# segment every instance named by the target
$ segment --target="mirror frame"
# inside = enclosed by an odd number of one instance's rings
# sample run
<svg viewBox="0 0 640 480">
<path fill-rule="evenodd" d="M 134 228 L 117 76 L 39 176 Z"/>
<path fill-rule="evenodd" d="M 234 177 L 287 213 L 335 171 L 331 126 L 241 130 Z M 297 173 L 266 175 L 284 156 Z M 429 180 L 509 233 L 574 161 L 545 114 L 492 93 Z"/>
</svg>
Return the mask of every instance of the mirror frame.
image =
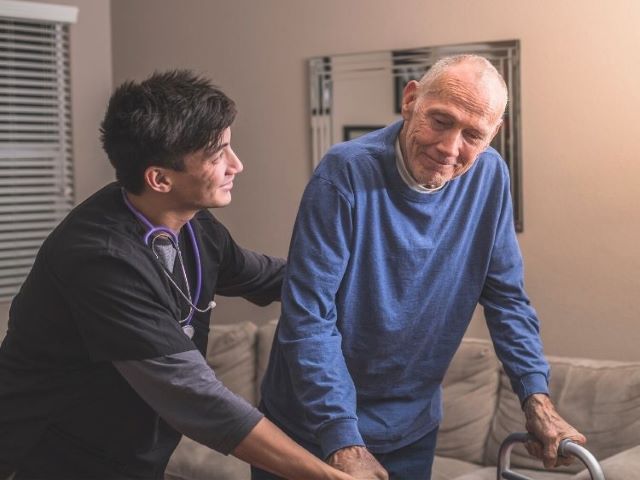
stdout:
<svg viewBox="0 0 640 480">
<path fill-rule="evenodd" d="M 503 125 L 491 144 L 501 155 L 507 164 L 510 176 L 515 228 L 517 232 L 523 232 L 522 169 L 520 62 L 520 40 L 510 40 L 424 47 L 383 52 L 366 52 L 359 54 L 347 54 L 317 57 L 308 60 L 310 102 L 311 151 L 313 168 L 315 168 L 328 148 L 342 139 L 332 138 L 333 126 L 332 112 L 333 108 L 333 84 L 343 78 L 360 78 L 365 80 L 373 75 L 391 74 L 394 84 L 389 86 L 393 91 L 394 113 L 399 115 L 399 107 L 403 89 L 408 81 L 421 78 L 438 59 L 447 56 L 461 54 L 474 54 L 483 56 L 489 60 L 503 76 L 508 87 L 509 101 L 504 117 Z M 367 119 L 363 119 L 362 124 L 368 124 Z M 390 61 L 380 59 L 386 59 L 390 53 Z M 342 125 L 339 131 L 343 131 Z"/>
</svg>

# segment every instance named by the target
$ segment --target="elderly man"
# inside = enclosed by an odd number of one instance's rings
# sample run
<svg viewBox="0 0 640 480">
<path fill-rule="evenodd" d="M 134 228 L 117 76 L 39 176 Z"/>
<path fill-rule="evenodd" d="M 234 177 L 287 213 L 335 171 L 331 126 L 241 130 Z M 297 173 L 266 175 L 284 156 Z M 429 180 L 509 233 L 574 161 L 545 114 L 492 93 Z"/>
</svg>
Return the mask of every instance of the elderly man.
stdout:
<svg viewBox="0 0 640 480">
<path fill-rule="evenodd" d="M 537 318 L 524 291 L 522 261 L 514 231 L 508 172 L 505 162 L 489 145 L 498 130 L 507 101 L 507 89 L 497 70 L 483 57 L 464 55 L 440 60 L 419 82 L 409 81 L 403 92 L 402 121 L 355 140 L 334 146 L 318 166 L 303 196 L 292 239 L 282 298 L 283 310 L 262 392 L 264 413 L 312 452 L 343 471 L 372 478 L 429 479 L 438 425 L 441 419 L 441 382 L 479 301 L 484 307 L 493 342 L 523 406 L 529 431 L 540 441 L 529 444 L 530 452 L 541 457 L 549 468 L 562 461 L 555 456 L 560 439 L 567 437 L 583 444 L 585 438 L 558 416 L 548 397 L 548 366 L 542 351 Z M 277 478 L 255 469 L 254 479 Z"/>
</svg>

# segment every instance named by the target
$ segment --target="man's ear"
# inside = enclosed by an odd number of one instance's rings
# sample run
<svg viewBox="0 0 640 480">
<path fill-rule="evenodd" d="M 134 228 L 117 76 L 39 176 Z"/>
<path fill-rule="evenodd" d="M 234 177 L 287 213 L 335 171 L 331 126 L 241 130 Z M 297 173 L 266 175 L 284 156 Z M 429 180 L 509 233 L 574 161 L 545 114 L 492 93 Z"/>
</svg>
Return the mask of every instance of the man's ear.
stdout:
<svg viewBox="0 0 640 480">
<path fill-rule="evenodd" d="M 503 124 L 503 120 L 501 119 L 500 119 L 494 129 L 493 133 L 488 141 L 487 146 L 488 147 L 491 143 L 495 137 L 498 133 Z"/>
<path fill-rule="evenodd" d="M 403 92 L 401 111 L 402 116 L 405 121 L 408 120 L 413 110 L 416 99 L 417 100 L 419 92 L 419 85 L 417 81 L 411 79 L 405 86 Z"/>
<path fill-rule="evenodd" d="M 156 166 L 149 166 L 144 172 L 144 176 L 145 184 L 152 190 L 161 193 L 166 193 L 172 190 L 172 182 L 169 174 L 167 176 L 167 169 Z"/>
</svg>

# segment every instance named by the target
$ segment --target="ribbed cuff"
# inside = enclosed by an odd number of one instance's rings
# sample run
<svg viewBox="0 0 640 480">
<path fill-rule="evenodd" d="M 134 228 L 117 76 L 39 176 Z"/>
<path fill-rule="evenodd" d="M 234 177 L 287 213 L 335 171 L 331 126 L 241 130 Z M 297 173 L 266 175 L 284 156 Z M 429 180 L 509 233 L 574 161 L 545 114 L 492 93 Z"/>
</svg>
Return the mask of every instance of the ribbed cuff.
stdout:
<svg viewBox="0 0 640 480">
<path fill-rule="evenodd" d="M 521 404 L 521 406 L 530 395 L 538 393 L 549 395 L 548 381 L 545 375 L 541 373 L 531 373 L 520 378 L 519 382 L 514 385 L 517 396 L 518 395 Z"/>
<path fill-rule="evenodd" d="M 343 419 L 330 422 L 321 428 L 318 432 L 318 437 L 323 455 L 323 458 L 328 458 L 331 454 L 340 449 L 350 446 L 365 446 L 364 442 L 358 428 L 356 419 Z"/>
</svg>

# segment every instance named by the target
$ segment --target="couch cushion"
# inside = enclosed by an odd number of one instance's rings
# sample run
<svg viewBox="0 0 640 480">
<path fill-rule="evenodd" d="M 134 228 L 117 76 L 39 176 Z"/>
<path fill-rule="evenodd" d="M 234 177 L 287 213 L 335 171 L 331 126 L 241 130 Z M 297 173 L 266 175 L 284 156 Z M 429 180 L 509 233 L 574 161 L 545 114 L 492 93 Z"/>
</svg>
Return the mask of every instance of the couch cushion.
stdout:
<svg viewBox="0 0 640 480">
<path fill-rule="evenodd" d="M 600 460 L 605 459 L 617 453 L 640 444 L 640 362 L 621 362 L 575 359 L 563 357 L 549 357 L 552 372 L 550 384 L 551 397 L 559 412 L 566 420 L 587 436 L 588 441 L 587 448 Z M 495 463 L 499 444 L 510 432 L 524 431 L 524 417 L 517 397 L 512 393 L 506 376 L 502 374 L 497 414 L 492 425 L 491 433 L 488 441 L 486 461 Z M 513 449 L 512 465 L 530 468 L 541 468 L 541 462 L 530 457 L 521 445 Z M 577 460 L 568 470 L 576 472 L 584 467 Z"/>
<path fill-rule="evenodd" d="M 431 480 L 450 480 L 465 474 L 483 468 L 476 464 L 456 459 L 439 456 L 435 456 L 432 471 Z"/>
<path fill-rule="evenodd" d="M 470 462 L 483 463 L 485 444 L 488 435 L 492 418 L 496 408 L 498 385 L 498 363 L 490 341 L 478 339 L 465 339 L 456 353 L 443 381 L 443 395 L 444 417 L 438 433 L 437 454 Z"/>
<path fill-rule="evenodd" d="M 226 456 L 212 450 L 186 437 L 183 437 L 165 471 L 165 480 L 250 480 L 250 465 L 232 456 Z"/>
<path fill-rule="evenodd" d="M 514 469 L 512 470 L 534 480 L 572 480 L 572 474 L 564 473 L 553 471 L 541 471 L 526 469 Z M 458 477 L 451 477 L 447 480 L 496 480 L 497 475 L 497 471 L 496 467 L 486 467 Z"/>
<path fill-rule="evenodd" d="M 257 329 L 256 325 L 250 322 L 233 324 L 213 325 L 210 330 L 207 357 L 207 362 L 214 371 L 216 375 L 230 390 L 244 398 L 254 405 L 256 404 L 255 382 L 256 376 L 256 335 Z"/>
<path fill-rule="evenodd" d="M 270 353 L 275 332 L 278 323 L 278 319 L 272 319 L 259 327 L 257 333 L 257 363 L 256 398 L 259 402 L 261 384 L 268 365 Z"/>
<path fill-rule="evenodd" d="M 638 446 L 619 453 L 600 462 L 604 475 L 607 480 L 629 480 L 640 477 L 640 446 Z M 571 480 L 591 480 L 591 476 L 587 470 L 575 475 Z"/>
</svg>

